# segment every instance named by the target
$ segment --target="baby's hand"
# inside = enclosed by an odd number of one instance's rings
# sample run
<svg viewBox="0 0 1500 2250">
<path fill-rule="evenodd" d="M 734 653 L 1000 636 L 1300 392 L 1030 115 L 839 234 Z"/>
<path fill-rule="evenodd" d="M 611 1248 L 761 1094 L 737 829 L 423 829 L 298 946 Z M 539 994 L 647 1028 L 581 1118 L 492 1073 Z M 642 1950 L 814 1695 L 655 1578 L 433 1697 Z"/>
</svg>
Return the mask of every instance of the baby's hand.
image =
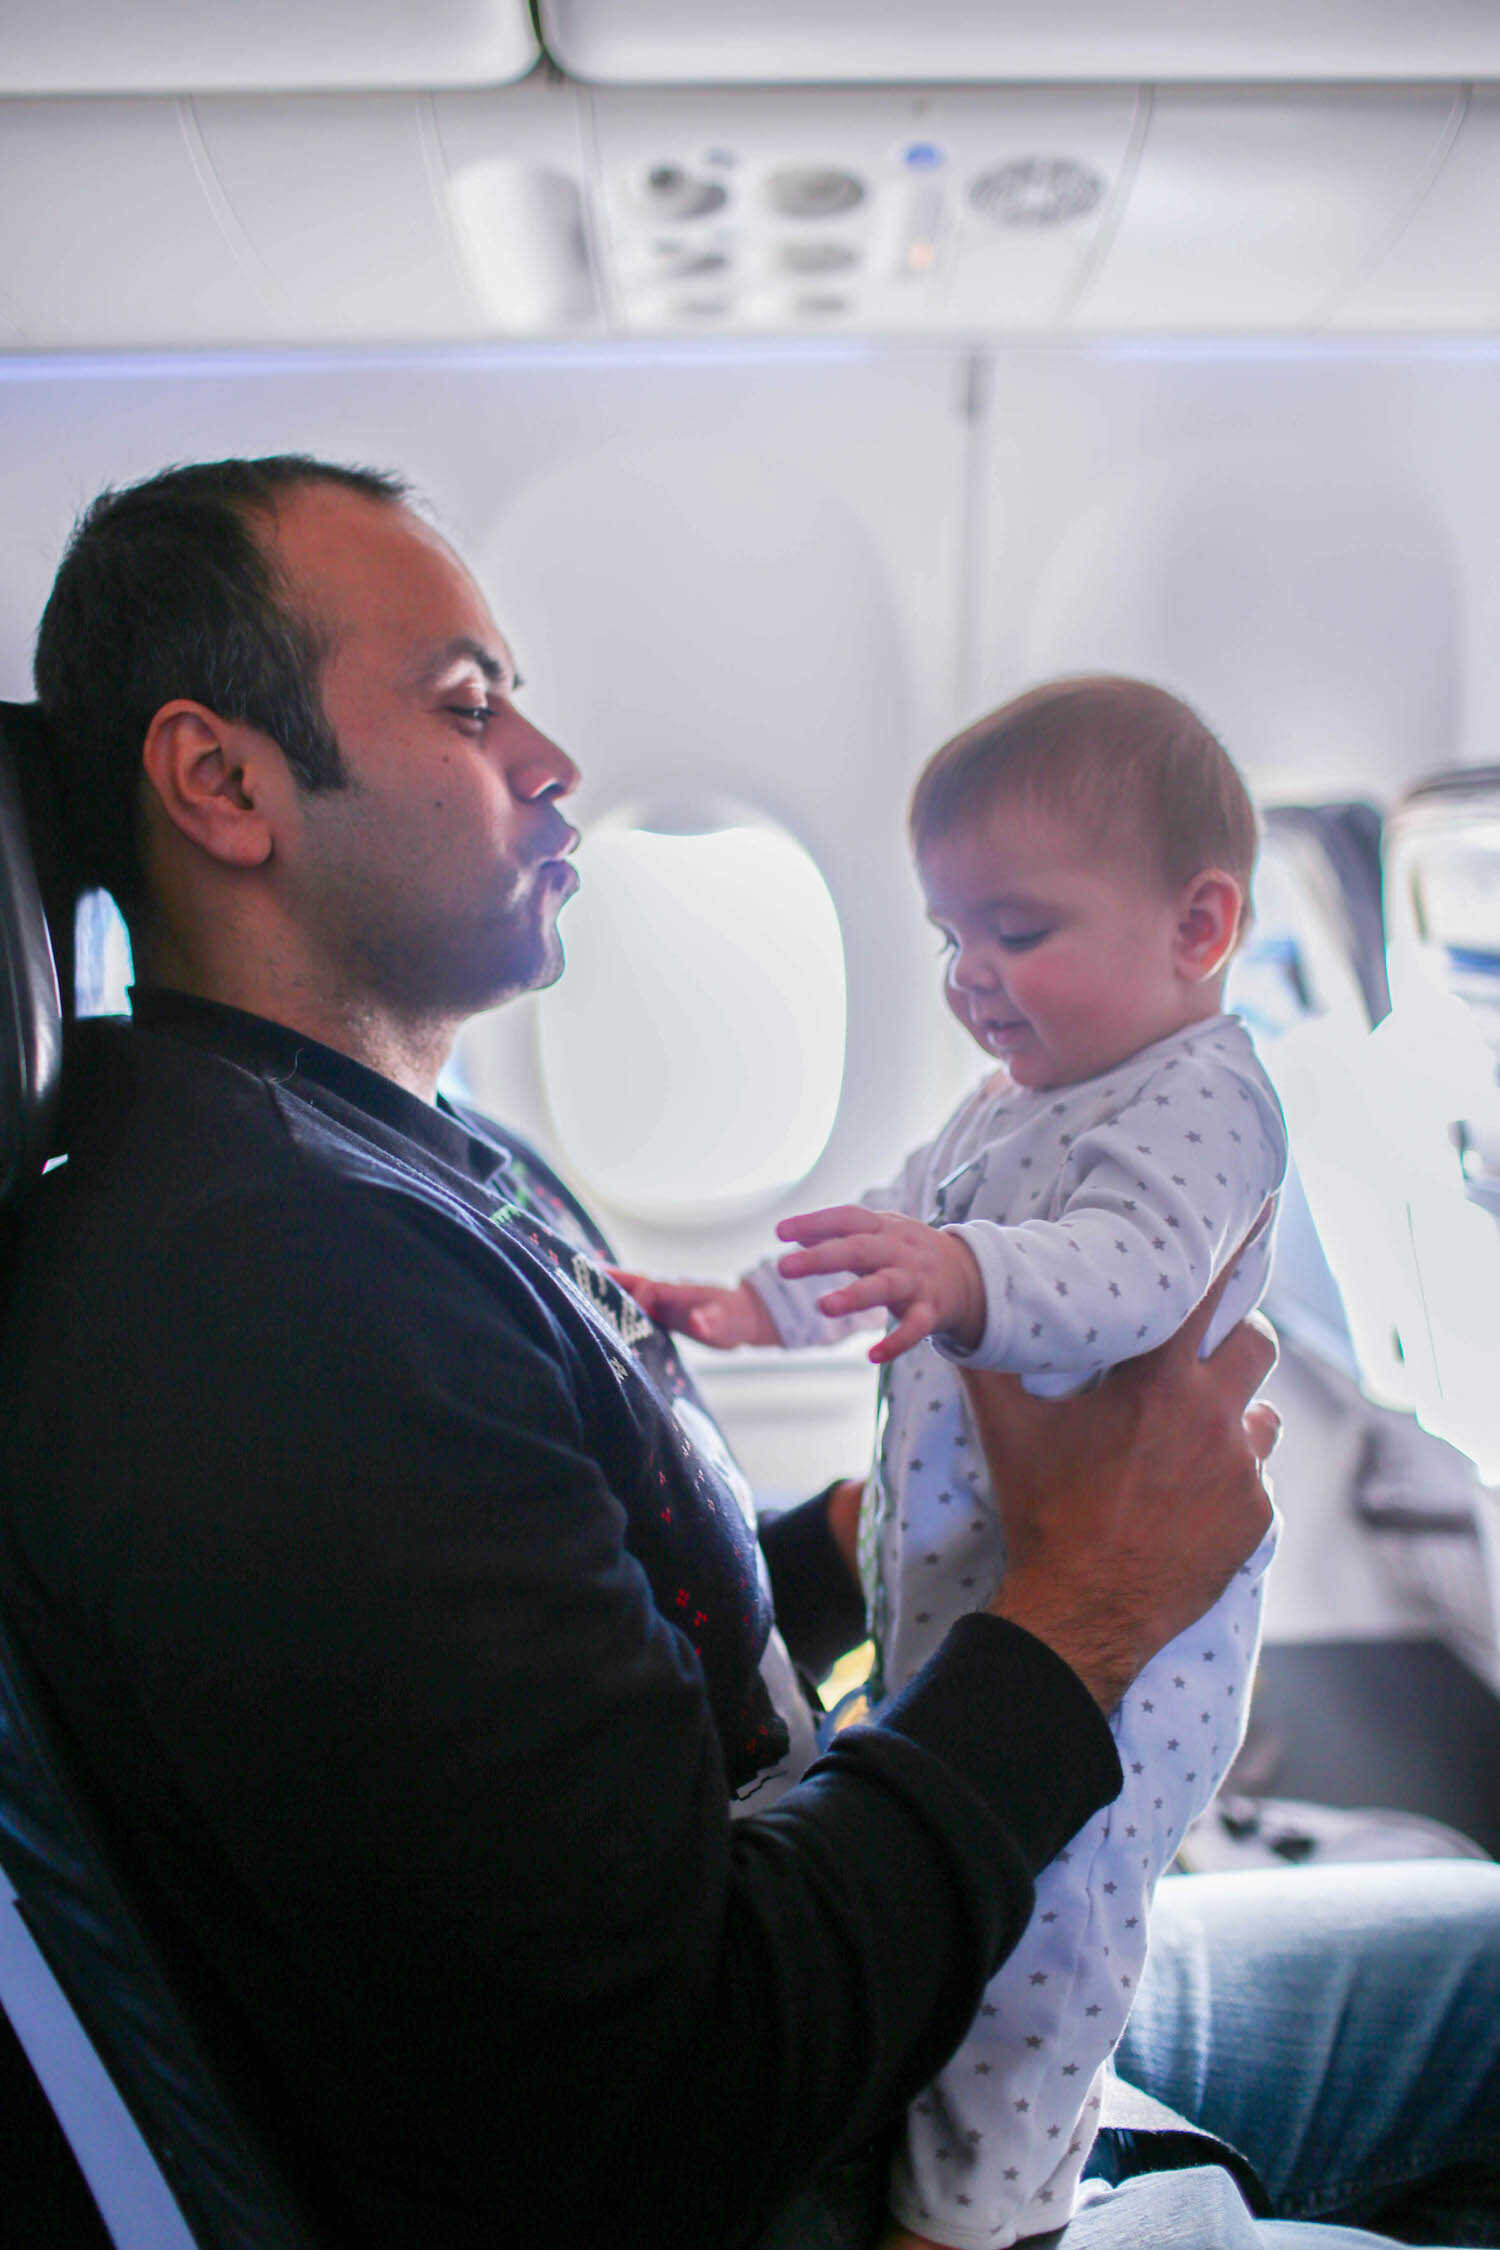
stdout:
<svg viewBox="0 0 1500 2250">
<path fill-rule="evenodd" d="M 609 1268 L 613 1278 L 639 1303 L 649 1317 L 660 1325 L 722 1350 L 748 1344 L 774 1346 L 781 1340 L 760 1297 L 746 1281 L 734 1288 L 682 1282 L 662 1282 L 625 1269 Z"/>
<path fill-rule="evenodd" d="M 984 1286 L 978 1263 L 961 1236 L 894 1213 L 872 1212 L 860 1206 L 838 1206 L 786 1219 L 777 1226 L 778 1237 L 808 1246 L 780 1258 L 777 1269 L 790 1279 L 821 1273 L 849 1272 L 866 1277 L 836 1289 L 818 1300 L 820 1311 L 836 1317 L 883 1305 L 897 1316 L 897 1325 L 868 1353 L 874 1363 L 890 1362 L 936 1331 L 966 1350 L 974 1350 L 983 1334 L 986 1310 Z"/>
</svg>

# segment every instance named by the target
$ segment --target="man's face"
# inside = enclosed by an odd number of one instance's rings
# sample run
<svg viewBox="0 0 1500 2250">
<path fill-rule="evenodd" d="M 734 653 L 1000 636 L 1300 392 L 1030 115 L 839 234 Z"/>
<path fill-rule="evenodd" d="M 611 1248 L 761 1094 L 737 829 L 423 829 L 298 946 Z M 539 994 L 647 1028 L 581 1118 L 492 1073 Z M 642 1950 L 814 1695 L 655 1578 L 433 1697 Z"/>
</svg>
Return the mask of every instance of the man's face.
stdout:
<svg viewBox="0 0 1500 2250">
<path fill-rule="evenodd" d="M 347 998 L 413 1013 L 461 1016 L 557 978 L 563 964 L 555 917 L 578 880 L 567 859 L 578 838 L 555 804 L 579 778 L 571 760 L 514 709 L 514 662 L 477 586 L 444 541 L 410 512 L 327 484 L 301 487 L 277 512 L 267 547 L 329 646 L 320 677 L 321 698 L 346 768 L 347 787 L 297 796 L 277 858 L 277 880 L 297 926 Z"/>
</svg>

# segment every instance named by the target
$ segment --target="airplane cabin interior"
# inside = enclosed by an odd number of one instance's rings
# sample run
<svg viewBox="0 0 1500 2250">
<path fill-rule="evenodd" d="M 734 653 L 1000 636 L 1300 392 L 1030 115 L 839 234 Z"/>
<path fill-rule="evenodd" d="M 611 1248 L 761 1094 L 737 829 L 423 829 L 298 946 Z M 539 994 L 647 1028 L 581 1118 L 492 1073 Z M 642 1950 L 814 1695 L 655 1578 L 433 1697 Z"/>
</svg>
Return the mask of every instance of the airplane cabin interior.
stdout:
<svg viewBox="0 0 1500 2250">
<path fill-rule="evenodd" d="M 0 3 L 0 698 L 29 704 L 34 629 L 72 519 L 95 493 L 173 462 L 294 450 L 399 470 L 480 578 L 520 662 L 524 711 L 578 759 L 581 892 L 565 911 L 563 983 L 473 1022 L 451 1058 L 450 1088 L 522 1132 L 590 1195 L 630 1266 L 729 1282 L 763 1252 L 779 1216 L 847 1198 L 891 1174 L 976 1079 L 976 1053 L 949 1017 L 904 831 L 912 778 L 940 741 L 1038 680 L 1117 671 L 1164 683 L 1202 711 L 1246 776 L 1263 821 L 1253 925 L 1228 989 L 1284 1104 L 1293 1152 L 1267 1309 L 1279 1330 L 1277 1498 L 1284 1520 L 1250 1732 L 1225 1798 L 1184 1855 L 1189 1868 L 1500 1848 L 1500 453 L 1500 14 L 1481 0 L 1056 0 L 258 0 Z M 17 1915 L 0 1993 L 17 2105 L 40 2079 L 90 2185 L 67 2241 L 159 2249 L 237 2239 L 161 2185 L 105 2072 L 84 2083 Z M 765 1505 L 784 1505 L 868 1463 L 875 1374 L 860 1338 L 825 1352 L 686 1350 Z M 76 928 L 78 1011 L 118 1012 L 131 971 L 122 923 L 99 893 Z"/>
</svg>

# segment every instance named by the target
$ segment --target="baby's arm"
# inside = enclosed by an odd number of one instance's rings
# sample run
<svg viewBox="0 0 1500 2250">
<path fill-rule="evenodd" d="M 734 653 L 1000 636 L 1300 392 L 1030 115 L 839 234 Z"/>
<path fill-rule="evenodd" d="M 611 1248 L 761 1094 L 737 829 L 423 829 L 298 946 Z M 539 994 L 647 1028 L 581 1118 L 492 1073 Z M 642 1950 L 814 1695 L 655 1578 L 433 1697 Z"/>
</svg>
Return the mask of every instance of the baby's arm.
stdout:
<svg viewBox="0 0 1500 2250">
<path fill-rule="evenodd" d="M 805 1246 L 778 1261 L 778 1272 L 787 1279 L 803 1279 L 847 1270 L 860 1277 L 815 1299 L 821 1314 L 856 1325 L 856 1319 L 882 1307 L 898 1315 L 897 1322 L 868 1353 L 876 1365 L 894 1359 L 933 1333 L 963 1351 L 973 1353 L 986 1329 L 986 1282 L 971 1245 L 957 1229 L 941 1229 L 896 1212 L 838 1206 L 781 1221 L 778 1236 Z"/>
<path fill-rule="evenodd" d="M 870 1323 L 870 1316 L 832 1317 L 818 1307 L 821 1285 L 797 1287 L 782 1276 L 774 1261 L 768 1258 L 732 1287 L 690 1282 L 662 1281 L 632 1270 L 611 1267 L 613 1277 L 657 1324 L 719 1349 L 749 1345 L 791 1347 L 832 1343 Z M 915 1151 L 896 1180 L 870 1192 L 880 1202 L 894 1202 L 916 1193 L 926 1150 Z"/>
<path fill-rule="evenodd" d="M 826 1314 L 882 1304 L 899 1314 L 898 1324 L 871 1356 L 890 1357 L 931 1333 L 949 1357 L 1036 1377 L 1083 1381 L 1090 1373 L 1150 1349 L 1175 1330 L 1280 1184 L 1286 1145 L 1270 1095 L 1252 1097 L 1236 1072 L 1184 1057 L 1173 1071 L 1154 1074 L 1138 1097 L 1113 1117 L 1081 1133 L 1062 1154 L 1060 1210 L 1052 1217 L 1002 1224 L 973 1216 L 953 1227 L 934 1229 L 842 1209 L 786 1221 L 780 1231 L 807 1246 L 782 1260 L 782 1272 L 797 1277 L 853 1271 L 859 1278 L 818 1300 Z M 963 1245 L 983 1283 L 984 1314 L 977 1325 L 953 1254 L 936 1261 L 920 1238 Z"/>
<path fill-rule="evenodd" d="M 767 1310 L 781 1342 L 789 1348 L 827 1345 L 882 1322 L 878 1310 L 831 1306 L 823 1277 L 827 1272 L 847 1269 L 823 1267 L 812 1280 L 800 1280 L 787 1271 L 787 1260 L 772 1257 L 753 1267 L 744 1279 Z M 914 1151 L 895 1178 L 867 1191 L 856 1205 L 840 1207 L 862 1218 L 867 1211 L 912 1215 L 903 1222 L 914 1225 L 919 1233 L 930 1232 L 919 1224 L 924 1182 L 929 1168 L 930 1146 Z M 795 1221 L 784 1221 L 776 1231 L 785 1241 Z"/>
<path fill-rule="evenodd" d="M 706 1344 L 725 1350 L 745 1345 L 778 1346 L 782 1340 L 761 1297 L 747 1280 L 732 1288 L 689 1282 L 664 1282 L 630 1270 L 610 1268 L 613 1278 L 638 1302 L 651 1320 L 674 1332 L 685 1333 Z"/>
</svg>

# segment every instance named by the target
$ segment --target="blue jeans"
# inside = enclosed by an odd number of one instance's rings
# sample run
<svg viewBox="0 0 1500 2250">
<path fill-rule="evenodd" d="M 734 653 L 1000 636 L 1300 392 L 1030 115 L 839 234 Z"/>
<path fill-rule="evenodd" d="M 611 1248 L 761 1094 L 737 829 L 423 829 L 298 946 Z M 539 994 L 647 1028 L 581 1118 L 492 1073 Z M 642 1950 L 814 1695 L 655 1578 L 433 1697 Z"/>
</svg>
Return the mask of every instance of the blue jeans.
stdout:
<svg viewBox="0 0 1500 2250">
<path fill-rule="evenodd" d="M 1500 1868 L 1470 1861 L 1419 1861 L 1384 1867 L 1353 1866 L 1169 1879 L 1157 1894 L 1149 1963 L 1117 2060 L 1120 2076 L 1245 2156 L 1264 2185 L 1272 2216 L 1256 2218 L 1207 2145 L 1204 2163 L 1102 2183 L 1120 2168 L 1121 2145 L 1103 2138 L 1087 2200 L 1064 2230 L 1036 2241 L 1063 2250 L 1351 2250 L 1396 2239 L 1446 2245 L 1500 2245 Z M 869 2150 L 792 2203 L 755 2250 L 871 2250 L 883 2220 L 885 2151 Z M 1169 2135 L 1159 2149 L 1180 2166 L 1185 2143 Z M 1132 2160 L 1152 2158 L 1148 2135 L 1134 2140 Z"/>
</svg>

